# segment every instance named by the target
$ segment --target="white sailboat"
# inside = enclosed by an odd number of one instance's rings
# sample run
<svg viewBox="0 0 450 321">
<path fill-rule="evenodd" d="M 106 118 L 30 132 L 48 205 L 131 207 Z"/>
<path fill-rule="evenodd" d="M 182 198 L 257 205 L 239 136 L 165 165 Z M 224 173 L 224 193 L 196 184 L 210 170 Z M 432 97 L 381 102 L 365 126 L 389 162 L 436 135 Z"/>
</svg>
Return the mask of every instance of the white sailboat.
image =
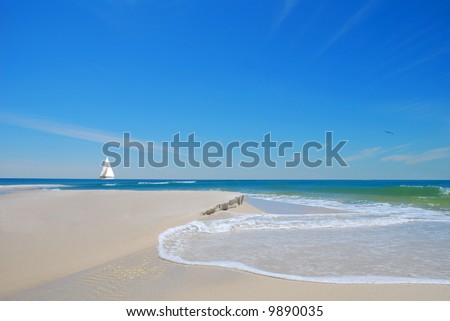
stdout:
<svg viewBox="0 0 450 321">
<path fill-rule="evenodd" d="M 100 179 L 113 179 L 115 178 L 114 173 L 110 164 L 108 157 L 107 156 L 104 162 L 103 160 L 102 166 L 103 166 L 102 170 L 100 174 Z"/>
</svg>

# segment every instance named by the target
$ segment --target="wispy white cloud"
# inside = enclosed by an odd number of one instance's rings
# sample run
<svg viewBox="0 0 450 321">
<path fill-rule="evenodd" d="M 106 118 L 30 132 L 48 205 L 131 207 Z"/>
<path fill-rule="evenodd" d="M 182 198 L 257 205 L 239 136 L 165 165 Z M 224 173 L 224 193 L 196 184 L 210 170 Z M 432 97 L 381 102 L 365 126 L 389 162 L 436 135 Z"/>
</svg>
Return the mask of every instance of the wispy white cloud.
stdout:
<svg viewBox="0 0 450 321">
<path fill-rule="evenodd" d="M 379 146 L 375 147 L 362 149 L 362 150 L 354 154 L 345 157 L 345 160 L 349 162 L 358 160 L 374 158 L 383 154 L 385 154 L 389 152 L 396 151 L 406 148 L 410 144 L 403 144 L 405 145 L 401 145 L 390 148 L 384 148 Z"/>
<path fill-rule="evenodd" d="M 370 158 L 380 154 L 383 153 L 384 149 L 380 147 L 374 147 L 372 148 L 367 148 L 360 151 L 356 153 L 346 157 L 345 158 L 346 161 L 352 161 Z"/>
<path fill-rule="evenodd" d="M 285 0 L 281 12 L 277 15 L 274 23 L 271 30 L 270 35 L 271 37 L 279 29 L 285 20 L 293 10 L 297 4 L 299 0 Z"/>
<path fill-rule="evenodd" d="M 319 52 L 318 56 L 322 55 L 325 52 L 331 47 L 339 40 L 350 30 L 366 18 L 380 0 L 372 0 L 367 3 L 357 12 L 349 19 L 345 23 L 322 48 Z"/>
<path fill-rule="evenodd" d="M 82 140 L 94 142 L 104 143 L 108 141 L 119 141 L 123 138 L 114 134 L 99 130 L 56 121 L 34 116 L 26 116 L 3 112 L 0 112 L 0 122 L 21 127 L 49 133 L 61 136 L 69 137 Z"/>
<path fill-rule="evenodd" d="M 105 131 L 77 125 L 66 123 L 35 116 L 27 116 L 4 112 L 0 112 L 0 123 L 12 125 L 20 127 L 48 133 L 60 136 L 72 138 L 87 141 L 100 143 L 104 144 L 104 143 L 112 141 L 121 143 L 122 148 L 123 147 L 122 143 L 124 139 L 123 134 L 119 135 Z M 160 152 L 165 149 L 159 144 L 153 143 L 153 152 Z M 139 142 L 145 147 L 147 147 L 147 143 L 143 141 L 145 140 L 132 138 L 133 141 Z M 185 155 L 185 153 L 180 151 L 179 155 Z M 169 154 L 175 153 L 169 149 Z"/>
<path fill-rule="evenodd" d="M 422 120 L 435 121 L 439 123 L 443 122 L 446 120 L 442 117 L 447 114 L 450 107 L 450 101 L 441 98 L 437 99 L 420 99 L 417 98 L 404 101 L 396 101 L 390 102 L 377 106 L 378 109 L 390 115 L 393 114 L 398 114 L 402 117 L 406 117 L 409 119 L 418 120 Z"/>
<path fill-rule="evenodd" d="M 440 148 L 431 150 L 418 154 L 397 154 L 389 156 L 382 158 L 382 161 L 386 161 L 403 162 L 406 164 L 415 164 L 435 160 L 439 159 L 450 158 L 450 148 Z"/>
<path fill-rule="evenodd" d="M 432 60 L 442 55 L 444 55 L 450 52 L 450 46 L 446 46 L 446 47 L 440 49 L 406 66 L 388 75 L 392 77 L 405 72 L 413 68 Z"/>
</svg>

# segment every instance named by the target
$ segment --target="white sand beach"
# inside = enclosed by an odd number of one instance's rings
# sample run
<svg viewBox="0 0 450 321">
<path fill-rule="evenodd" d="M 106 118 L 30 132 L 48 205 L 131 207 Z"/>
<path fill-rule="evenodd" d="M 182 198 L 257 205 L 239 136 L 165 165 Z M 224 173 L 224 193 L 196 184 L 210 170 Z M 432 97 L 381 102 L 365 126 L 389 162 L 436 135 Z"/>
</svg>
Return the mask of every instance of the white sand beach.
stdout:
<svg viewBox="0 0 450 321">
<path fill-rule="evenodd" d="M 157 255 L 158 235 L 168 228 L 200 219 L 209 219 L 201 213 L 208 209 L 237 197 L 239 193 L 212 191 L 29 191 L 0 195 L 0 299 L 5 300 L 450 300 L 450 285 L 398 284 L 332 284 L 303 282 L 278 279 L 230 269 L 177 264 L 163 260 Z M 259 213 L 257 209 L 245 203 L 238 207 L 230 209 L 226 212 Z M 219 212 L 212 215 L 225 215 Z"/>
</svg>

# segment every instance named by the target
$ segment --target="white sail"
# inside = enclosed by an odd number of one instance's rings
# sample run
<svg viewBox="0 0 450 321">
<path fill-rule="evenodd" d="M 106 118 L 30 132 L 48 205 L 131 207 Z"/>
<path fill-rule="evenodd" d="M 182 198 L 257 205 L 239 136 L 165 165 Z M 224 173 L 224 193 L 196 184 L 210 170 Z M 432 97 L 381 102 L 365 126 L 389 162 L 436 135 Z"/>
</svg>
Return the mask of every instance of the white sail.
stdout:
<svg viewBox="0 0 450 321">
<path fill-rule="evenodd" d="M 100 174 L 100 179 L 113 179 L 115 178 L 114 173 L 110 164 L 108 157 L 107 157 L 103 163 L 102 166 L 103 166 L 102 170 Z"/>
</svg>

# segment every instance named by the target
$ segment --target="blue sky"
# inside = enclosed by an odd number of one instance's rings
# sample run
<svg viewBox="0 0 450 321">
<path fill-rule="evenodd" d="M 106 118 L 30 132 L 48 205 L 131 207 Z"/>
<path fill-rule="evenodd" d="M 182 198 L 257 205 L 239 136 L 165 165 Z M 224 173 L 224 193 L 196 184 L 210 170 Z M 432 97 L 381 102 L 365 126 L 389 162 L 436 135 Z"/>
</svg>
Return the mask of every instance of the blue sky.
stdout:
<svg viewBox="0 0 450 321">
<path fill-rule="evenodd" d="M 298 151 L 309 140 L 324 141 L 325 131 L 333 131 L 335 140 L 349 140 L 341 152 L 350 167 L 292 168 L 259 166 L 253 169 L 219 167 L 215 169 L 197 168 L 115 168 L 119 178 L 195 178 L 398 179 L 450 179 L 450 1 L 412 1 L 238 0 L 217 1 L 199 0 L 80 0 L 28 1 L 0 0 L 0 177 L 97 177 L 102 159 L 102 142 L 120 138 L 123 132 L 130 132 L 133 138 L 142 141 L 168 141 L 178 131 L 184 139 L 193 131 L 201 142 L 216 140 L 225 144 L 231 141 L 261 140 L 268 131 L 276 141 L 293 141 Z"/>
</svg>

